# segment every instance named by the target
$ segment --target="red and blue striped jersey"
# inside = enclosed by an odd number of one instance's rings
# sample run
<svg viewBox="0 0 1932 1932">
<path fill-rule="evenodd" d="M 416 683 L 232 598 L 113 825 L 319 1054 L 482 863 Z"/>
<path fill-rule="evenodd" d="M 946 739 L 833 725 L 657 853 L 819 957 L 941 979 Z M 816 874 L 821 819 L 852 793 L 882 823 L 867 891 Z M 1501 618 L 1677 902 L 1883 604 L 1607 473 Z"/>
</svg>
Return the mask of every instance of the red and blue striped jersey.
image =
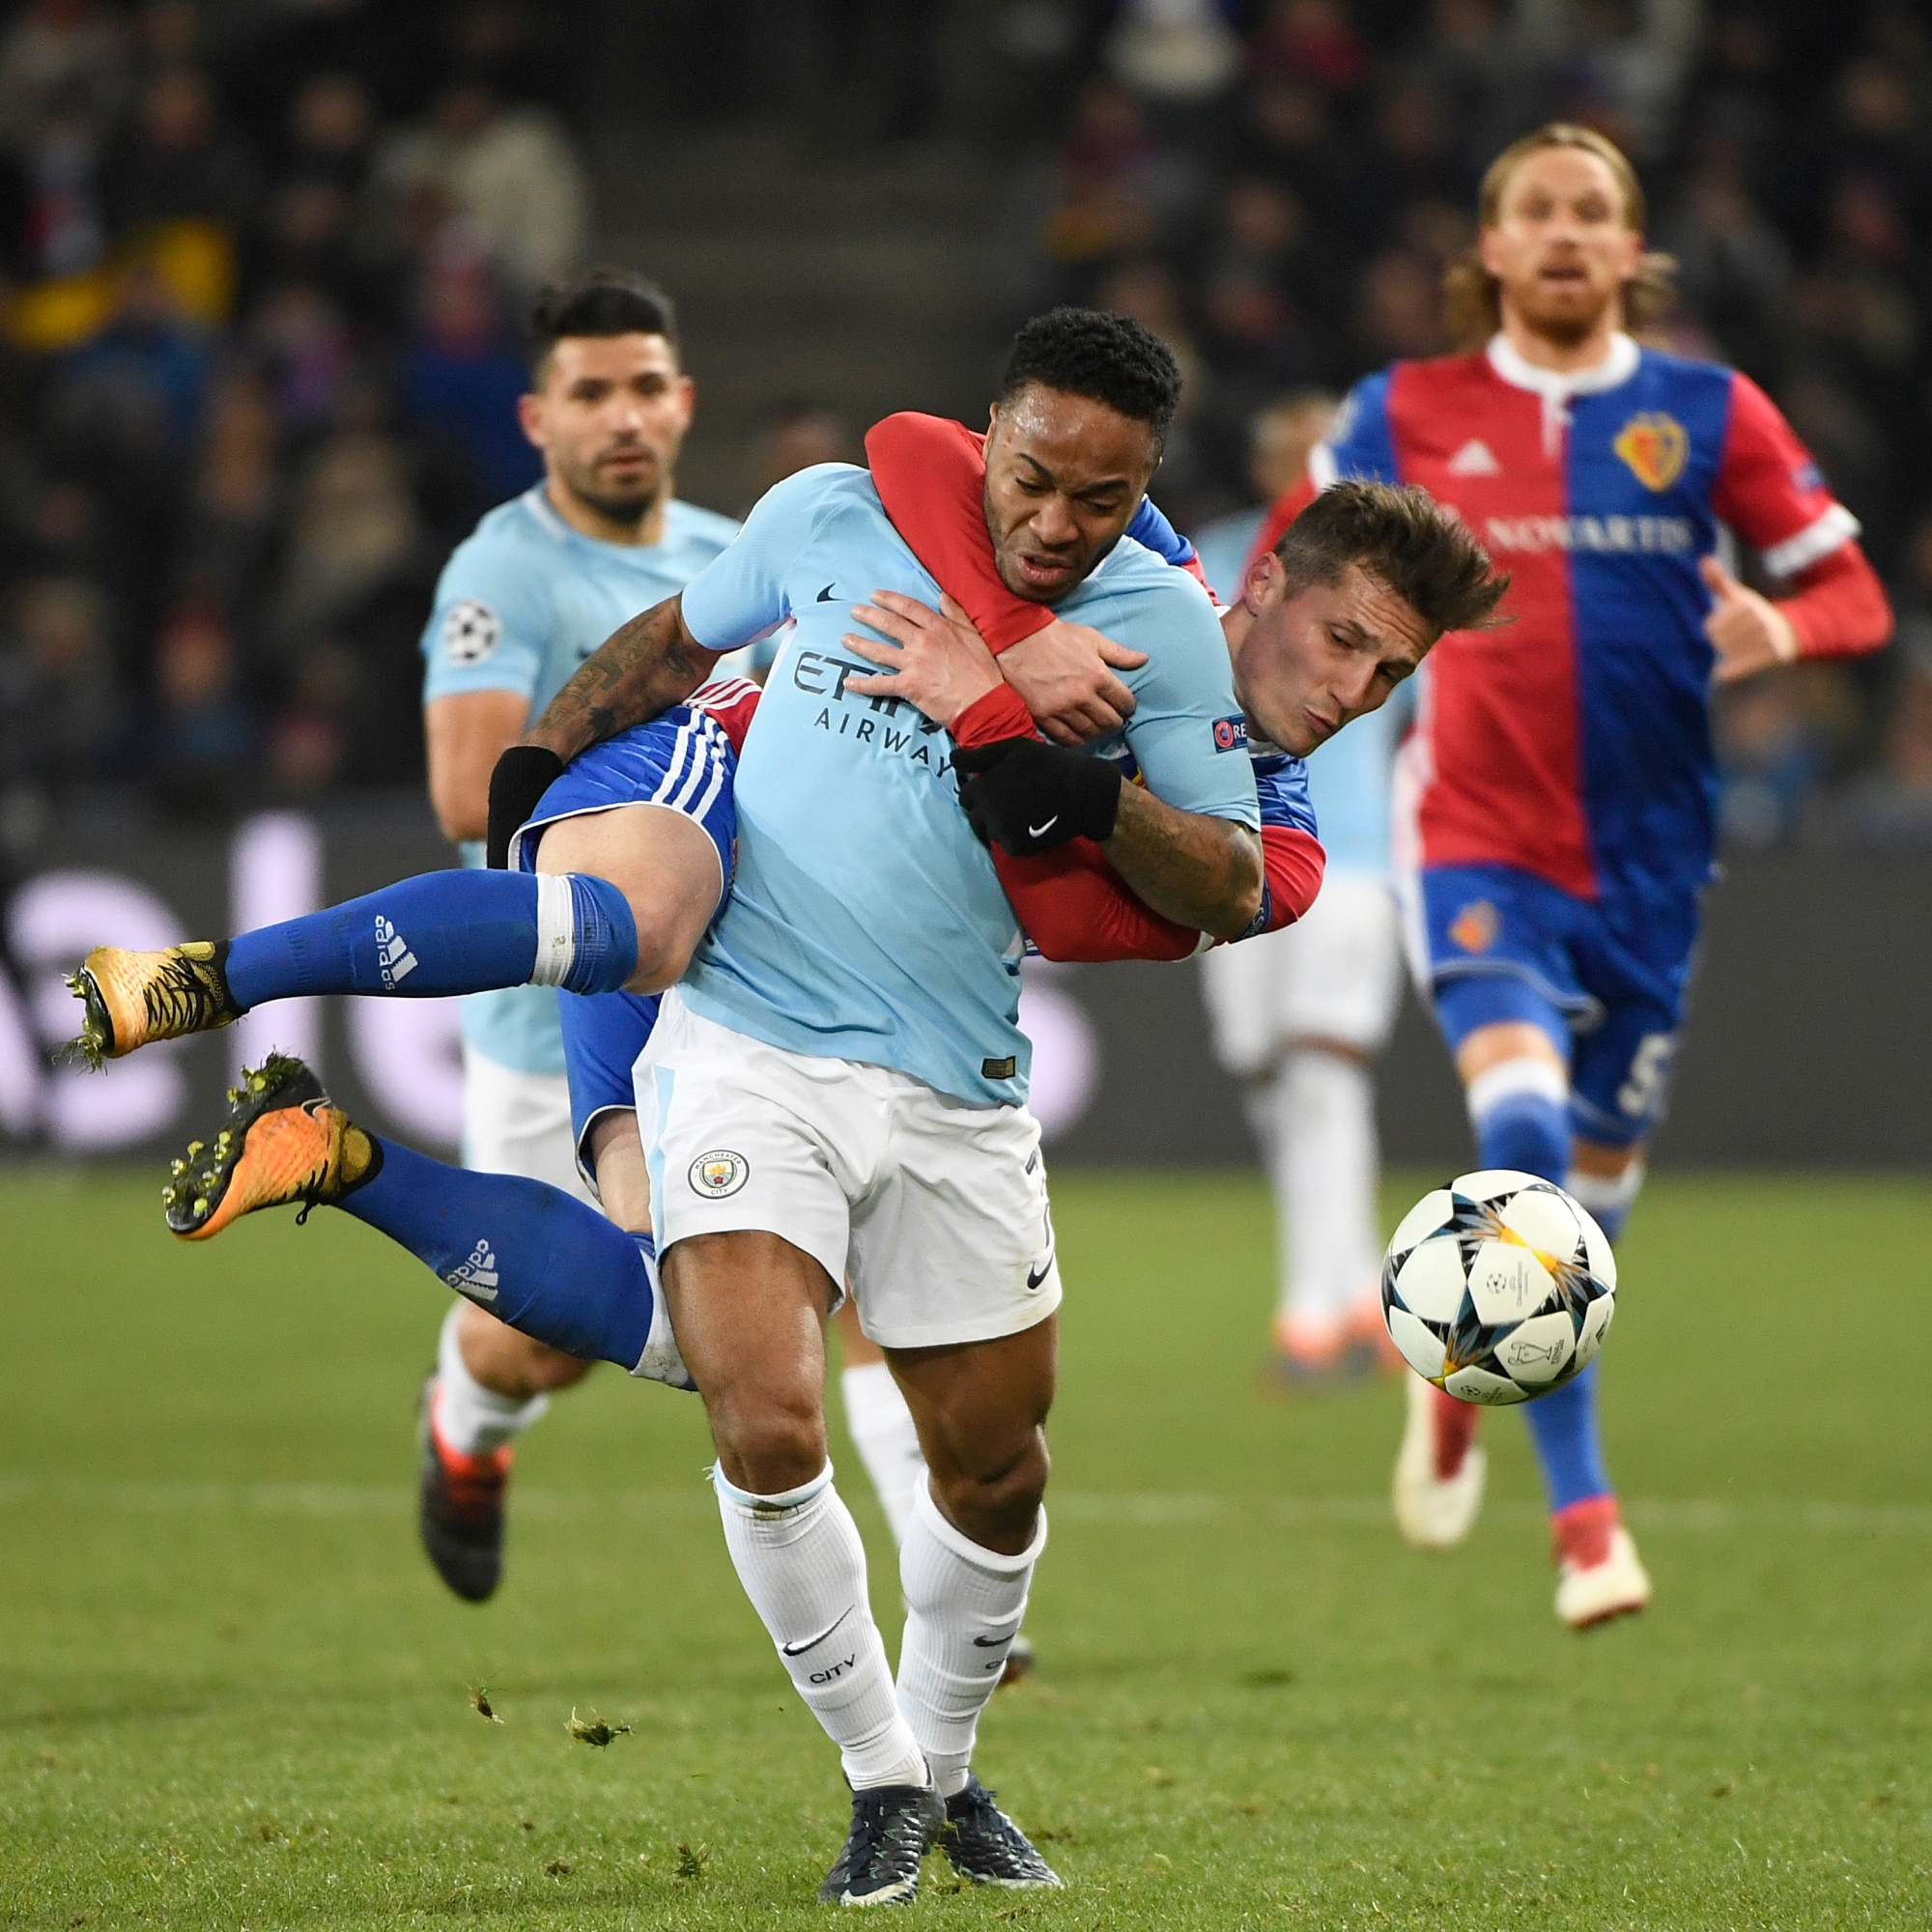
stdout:
<svg viewBox="0 0 1932 1932">
<path fill-rule="evenodd" d="M 1740 372 L 1640 348 L 1622 334 L 1599 368 L 1566 377 L 1529 365 L 1499 336 L 1485 353 L 1397 364 L 1357 384 L 1309 468 L 1315 488 L 1347 476 L 1420 485 L 1464 519 L 1512 582 L 1497 629 L 1444 636 L 1425 663 L 1416 724 L 1398 763 L 1398 856 L 1420 865 L 1508 864 L 1579 895 L 1676 894 L 1710 871 L 1717 784 L 1708 706 L 1715 656 L 1703 627 L 1712 603 L 1697 567 L 1734 530 L 1777 578 L 1800 574 L 1856 540 L 1858 523 L 1833 496 L 1795 433 L 1761 390 Z M 1286 526 L 1286 498 L 1264 541 Z"/>
</svg>

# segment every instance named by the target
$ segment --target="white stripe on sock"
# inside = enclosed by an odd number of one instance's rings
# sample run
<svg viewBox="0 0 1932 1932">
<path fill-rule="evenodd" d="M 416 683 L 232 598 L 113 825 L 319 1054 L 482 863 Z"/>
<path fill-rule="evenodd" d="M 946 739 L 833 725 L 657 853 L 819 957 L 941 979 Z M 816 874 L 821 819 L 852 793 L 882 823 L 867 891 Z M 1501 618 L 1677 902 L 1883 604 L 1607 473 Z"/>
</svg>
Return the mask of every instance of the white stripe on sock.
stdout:
<svg viewBox="0 0 1932 1932">
<path fill-rule="evenodd" d="M 1469 1080 L 1464 1094 L 1470 1121 L 1479 1127 L 1485 1117 L 1505 1099 L 1524 1095 L 1546 1098 L 1559 1105 L 1568 1104 L 1569 1085 L 1564 1071 L 1552 1063 L 1538 1056 L 1524 1055 L 1499 1063 Z"/>
<path fill-rule="evenodd" d="M 558 987 L 565 982 L 575 960 L 575 914 L 570 876 L 538 872 L 536 916 L 537 933 L 536 954 L 529 984 Z"/>
</svg>

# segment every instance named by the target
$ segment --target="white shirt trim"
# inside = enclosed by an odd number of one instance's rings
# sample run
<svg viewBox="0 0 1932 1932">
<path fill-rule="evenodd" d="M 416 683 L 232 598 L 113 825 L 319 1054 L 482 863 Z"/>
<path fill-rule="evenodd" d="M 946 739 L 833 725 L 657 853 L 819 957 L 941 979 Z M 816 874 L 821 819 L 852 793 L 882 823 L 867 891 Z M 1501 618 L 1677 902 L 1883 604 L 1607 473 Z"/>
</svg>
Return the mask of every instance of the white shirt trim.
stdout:
<svg viewBox="0 0 1932 1932">
<path fill-rule="evenodd" d="M 1856 517 L 1841 504 L 1834 502 L 1815 521 L 1782 542 L 1761 553 L 1762 564 L 1769 574 L 1777 579 L 1789 578 L 1808 568 L 1860 535 L 1861 526 Z"/>
<path fill-rule="evenodd" d="M 1603 361 L 1587 369 L 1560 372 L 1530 363 L 1514 347 L 1502 331 L 1492 336 L 1486 353 L 1492 368 L 1500 379 L 1514 386 L 1549 398 L 1566 399 L 1575 395 L 1599 392 L 1619 386 L 1636 372 L 1641 353 L 1634 339 L 1621 330 L 1612 335 L 1610 349 Z"/>
<path fill-rule="evenodd" d="M 1324 440 L 1312 447 L 1308 460 L 1308 473 L 1319 494 L 1334 486 L 1340 479 L 1339 467 L 1333 451 Z"/>
</svg>

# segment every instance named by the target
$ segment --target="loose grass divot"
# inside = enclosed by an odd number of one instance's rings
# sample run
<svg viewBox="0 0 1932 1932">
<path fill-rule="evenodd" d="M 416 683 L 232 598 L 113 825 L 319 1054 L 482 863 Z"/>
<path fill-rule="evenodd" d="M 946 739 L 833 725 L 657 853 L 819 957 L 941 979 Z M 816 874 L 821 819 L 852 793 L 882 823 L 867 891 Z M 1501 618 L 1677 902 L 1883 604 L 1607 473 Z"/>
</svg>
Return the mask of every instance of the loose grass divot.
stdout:
<svg viewBox="0 0 1932 1932">
<path fill-rule="evenodd" d="M 616 1737 L 630 1733 L 632 1727 L 628 1724 L 612 1725 L 594 1712 L 588 1720 L 580 1719 L 574 1706 L 565 1726 L 567 1734 L 576 1741 L 599 1748 L 607 1747 Z"/>
</svg>

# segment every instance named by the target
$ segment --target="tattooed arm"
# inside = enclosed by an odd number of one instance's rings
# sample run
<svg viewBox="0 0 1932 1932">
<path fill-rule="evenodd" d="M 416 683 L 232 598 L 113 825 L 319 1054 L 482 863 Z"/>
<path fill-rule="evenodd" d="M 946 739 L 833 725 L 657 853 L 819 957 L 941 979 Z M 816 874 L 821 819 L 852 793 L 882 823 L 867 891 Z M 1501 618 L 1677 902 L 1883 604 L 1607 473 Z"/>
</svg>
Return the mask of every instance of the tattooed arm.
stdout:
<svg viewBox="0 0 1932 1932">
<path fill-rule="evenodd" d="M 1168 920 L 1226 939 L 1240 935 L 1254 922 L 1261 907 L 1264 874 L 1260 835 L 1236 821 L 1172 808 L 1140 784 L 1122 784 L 1114 833 L 1099 848 L 1138 897 Z"/>
<path fill-rule="evenodd" d="M 689 696 L 704 681 L 723 653 L 699 644 L 685 624 L 680 598 L 673 596 L 628 621 L 587 659 L 552 700 L 522 742 L 549 749 L 565 763 L 588 747 L 653 717 Z"/>
</svg>

